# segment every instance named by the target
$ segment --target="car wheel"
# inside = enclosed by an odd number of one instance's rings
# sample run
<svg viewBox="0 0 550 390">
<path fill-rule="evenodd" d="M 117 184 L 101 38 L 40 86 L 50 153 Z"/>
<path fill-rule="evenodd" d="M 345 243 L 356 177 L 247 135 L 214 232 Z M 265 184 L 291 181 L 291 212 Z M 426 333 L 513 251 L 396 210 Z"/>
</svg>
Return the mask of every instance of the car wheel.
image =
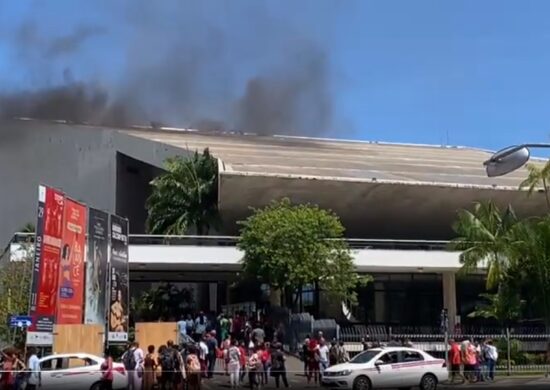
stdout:
<svg viewBox="0 0 550 390">
<path fill-rule="evenodd" d="M 91 387 L 90 390 L 101 390 L 101 384 L 100 382 L 96 382 L 98 383 L 94 383 Z"/>
<path fill-rule="evenodd" d="M 423 390 L 436 390 L 437 388 L 437 379 L 434 375 L 430 374 L 427 374 L 422 377 L 420 385 L 420 389 Z"/>
<path fill-rule="evenodd" d="M 354 381 L 353 386 L 353 390 L 371 390 L 371 384 L 369 379 L 365 376 L 358 376 Z"/>
</svg>

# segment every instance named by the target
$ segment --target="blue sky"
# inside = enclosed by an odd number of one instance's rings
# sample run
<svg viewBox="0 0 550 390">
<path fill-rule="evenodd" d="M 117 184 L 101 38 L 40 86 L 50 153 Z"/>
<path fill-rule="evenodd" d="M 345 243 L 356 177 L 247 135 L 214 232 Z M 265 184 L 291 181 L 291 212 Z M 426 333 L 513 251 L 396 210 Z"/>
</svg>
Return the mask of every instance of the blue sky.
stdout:
<svg viewBox="0 0 550 390">
<path fill-rule="evenodd" d="M 323 49 L 330 64 L 326 89 L 330 92 L 334 114 L 330 129 L 331 136 L 381 141 L 465 145 L 495 149 L 514 143 L 550 141 L 550 1 L 471 0 L 453 1 L 431 0 L 338 0 L 285 0 L 139 1 L 0 0 L 0 88 L 5 91 L 53 85 L 62 81 L 63 69 L 69 68 L 77 80 L 95 80 L 107 85 L 117 85 L 128 73 L 128 67 L 146 64 L 178 47 L 191 57 L 207 57 L 205 62 L 193 65 L 203 69 L 192 78 L 205 78 L 209 87 L 197 95 L 199 110 L 225 111 L 228 101 L 243 92 L 247 79 L 258 74 L 268 74 L 273 68 L 293 66 L 292 47 L 305 41 Z M 85 40 L 72 52 L 48 60 L 37 54 L 40 46 L 23 48 L 14 36 L 23 23 L 34 23 L 40 36 L 60 37 L 83 25 L 100 26 L 104 31 Z"/>
</svg>

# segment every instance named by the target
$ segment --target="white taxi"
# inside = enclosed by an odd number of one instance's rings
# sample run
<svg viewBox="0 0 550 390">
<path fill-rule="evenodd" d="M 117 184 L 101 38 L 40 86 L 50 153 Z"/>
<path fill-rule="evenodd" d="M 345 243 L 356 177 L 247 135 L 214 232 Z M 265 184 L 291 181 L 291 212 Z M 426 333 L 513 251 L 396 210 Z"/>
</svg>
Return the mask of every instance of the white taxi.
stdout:
<svg viewBox="0 0 550 390">
<path fill-rule="evenodd" d="M 322 385 L 327 387 L 358 390 L 368 390 L 386 388 L 403 388 L 418 387 L 422 390 L 435 390 L 439 383 L 448 379 L 448 373 L 444 359 L 437 359 L 420 350 L 402 347 L 388 347 L 367 350 L 355 356 L 350 362 L 336 365 L 328 368 L 324 373 L 322 380 Z"/>
<path fill-rule="evenodd" d="M 74 354 L 59 354 L 47 356 L 39 359 L 41 374 L 41 381 L 42 385 L 41 390 L 60 389 L 74 389 L 99 390 L 101 377 L 102 377 L 101 366 L 105 359 L 94 355 L 82 353 Z M 113 363 L 113 389 L 125 389 L 128 384 L 128 376 L 123 364 L 119 363 Z"/>
</svg>

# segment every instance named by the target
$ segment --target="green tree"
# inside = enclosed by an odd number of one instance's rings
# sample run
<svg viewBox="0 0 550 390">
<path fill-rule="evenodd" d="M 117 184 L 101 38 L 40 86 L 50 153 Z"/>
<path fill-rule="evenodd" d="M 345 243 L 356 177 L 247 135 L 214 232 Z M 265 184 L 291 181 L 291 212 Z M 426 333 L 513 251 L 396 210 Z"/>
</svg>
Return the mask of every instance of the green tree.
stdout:
<svg viewBox="0 0 550 390">
<path fill-rule="evenodd" d="M 14 333 L 14 330 L 9 328 L 7 324 L 10 315 L 27 315 L 30 298 L 30 286 L 32 275 L 34 247 L 32 238 L 26 241 L 21 243 L 17 254 L 24 254 L 16 261 L 12 261 L 8 253 L 2 260 L 0 267 L 0 339 L 7 343 L 14 341 L 18 345 L 22 343 L 24 334 L 22 332 Z"/>
<path fill-rule="evenodd" d="M 547 207 L 550 212 L 550 197 L 549 193 L 550 177 L 550 160 L 543 166 L 534 163 L 527 164 L 528 175 L 526 179 L 520 184 L 520 189 L 528 188 L 528 195 L 530 195 L 536 190 L 541 187 L 544 192 Z"/>
<path fill-rule="evenodd" d="M 534 306 L 544 319 L 546 324 L 550 329 L 550 217 L 527 219 L 516 225 L 514 231 L 514 237 L 511 254 L 517 263 L 521 268 L 521 272 L 518 270 L 509 276 L 523 282 L 524 289 L 529 297 L 530 306 Z"/>
<path fill-rule="evenodd" d="M 524 302 L 521 298 L 519 292 L 503 283 L 496 294 L 484 293 L 479 296 L 487 302 L 475 308 L 477 309 L 468 315 L 470 318 L 478 317 L 497 320 L 501 326 L 507 326 L 520 318 Z"/>
<path fill-rule="evenodd" d="M 134 319 L 141 321 L 158 321 L 159 319 L 170 320 L 173 316 L 176 320 L 186 310 L 191 309 L 194 303 L 192 290 L 186 288 L 182 288 L 170 283 L 161 283 L 161 284 L 148 290 L 142 292 L 138 298 L 133 298 L 131 302 L 131 309 Z"/>
<path fill-rule="evenodd" d="M 167 159 L 165 163 L 166 172 L 151 181 L 152 193 L 146 203 L 148 214 L 146 225 L 148 232 L 152 234 L 182 235 L 187 233 L 192 227 L 198 235 L 208 234 L 211 227 L 215 227 L 219 220 L 219 216 L 217 203 L 218 199 L 218 168 L 217 159 L 210 154 L 208 147 L 201 153 L 196 152 L 188 158 L 179 156 Z"/>
<path fill-rule="evenodd" d="M 459 211 L 458 218 L 453 228 L 458 237 L 451 242 L 450 249 L 461 251 L 460 258 L 465 273 L 477 270 L 483 266 L 488 267 L 486 285 L 488 290 L 496 288 L 504 277 L 511 260 L 510 256 L 511 244 L 513 240 L 513 227 L 519 222 L 513 210 L 510 206 L 503 213 L 492 201 L 474 204 L 473 211 L 465 210 Z"/>
<path fill-rule="evenodd" d="M 305 285 L 317 285 L 335 299 L 355 304 L 357 299 L 355 290 L 358 285 L 367 282 L 369 278 L 359 276 L 355 269 L 352 256 L 347 243 L 343 238 L 344 229 L 338 217 L 332 212 L 310 205 L 293 205 L 287 198 L 280 201 L 275 201 L 263 209 L 256 209 L 247 220 L 239 222 L 242 226 L 238 248 L 244 252 L 242 263 L 245 274 L 256 278 L 284 294 L 288 290 L 298 294 Z"/>
</svg>

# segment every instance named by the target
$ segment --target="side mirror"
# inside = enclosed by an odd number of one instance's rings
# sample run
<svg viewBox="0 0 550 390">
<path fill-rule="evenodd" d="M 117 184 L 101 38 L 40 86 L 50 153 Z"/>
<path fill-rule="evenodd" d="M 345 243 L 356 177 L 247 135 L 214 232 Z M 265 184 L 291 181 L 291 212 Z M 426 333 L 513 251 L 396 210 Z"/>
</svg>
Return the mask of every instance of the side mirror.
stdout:
<svg viewBox="0 0 550 390">
<path fill-rule="evenodd" d="M 382 360 L 378 360 L 375 362 L 375 366 L 383 365 L 384 363 Z"/>
</svg>

